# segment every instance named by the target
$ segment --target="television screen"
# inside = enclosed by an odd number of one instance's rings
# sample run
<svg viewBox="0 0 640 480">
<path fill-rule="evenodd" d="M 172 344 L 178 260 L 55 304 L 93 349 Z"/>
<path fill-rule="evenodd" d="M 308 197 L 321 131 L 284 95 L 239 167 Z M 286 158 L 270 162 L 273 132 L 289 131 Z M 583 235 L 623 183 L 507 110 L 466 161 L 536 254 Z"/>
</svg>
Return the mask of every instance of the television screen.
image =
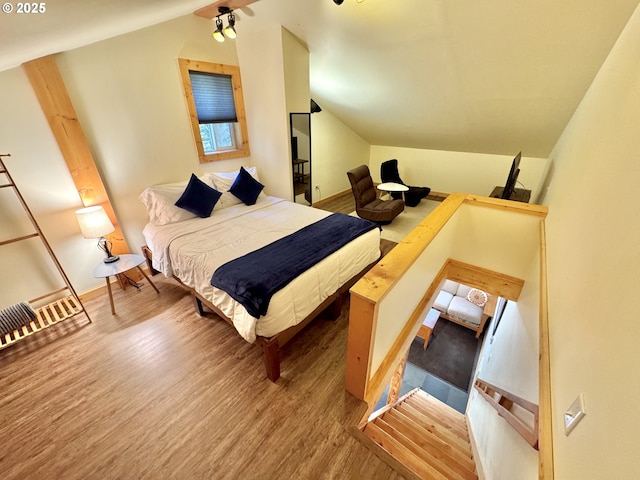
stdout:
<svg viewBox="0 0 640 480">
<path fill-rule="evenodd" d="M 521 158 L 521 151 L 515 157 L 512 163 L 508 177 L 502 195 L 501 199 L 510 199 L 514 191 L 518 176 L 520 171 L 519 166 Z"/>
</svg>

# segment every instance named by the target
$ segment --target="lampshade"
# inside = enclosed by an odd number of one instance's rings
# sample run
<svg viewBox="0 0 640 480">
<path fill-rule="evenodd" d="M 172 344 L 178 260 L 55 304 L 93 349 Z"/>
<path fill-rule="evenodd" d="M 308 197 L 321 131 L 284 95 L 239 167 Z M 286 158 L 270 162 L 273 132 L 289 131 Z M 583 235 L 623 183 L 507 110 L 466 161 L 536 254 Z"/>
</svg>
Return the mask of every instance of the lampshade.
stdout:
<svg viewBox="0 0 640 480">
<path fill-rule="evenodd" d="M 224 42 L 225 38 L 223 32 L 223 25 L 222 21 L 219 17 L 217 18 L 216 19 L 216 30 L 214 31 L 212 35 L 215 40 L 219 42 Z"/>
<path fill-rule="evenodd" d="M 235 17 L 231 11 L 228 16 L 228 26 L 223 29 L 225 36 L 231 39 L 235 39 L 237 36 L 237 34 L 234 27 L 235 25 Z"/>
<path fill-rule="evenodd" d="M 102 206 L 91 206 L 79 210 L 75 212 L 82 236 L 85 238 L 100 238 L 116 230 L 113 225 Z"/>
</svg>

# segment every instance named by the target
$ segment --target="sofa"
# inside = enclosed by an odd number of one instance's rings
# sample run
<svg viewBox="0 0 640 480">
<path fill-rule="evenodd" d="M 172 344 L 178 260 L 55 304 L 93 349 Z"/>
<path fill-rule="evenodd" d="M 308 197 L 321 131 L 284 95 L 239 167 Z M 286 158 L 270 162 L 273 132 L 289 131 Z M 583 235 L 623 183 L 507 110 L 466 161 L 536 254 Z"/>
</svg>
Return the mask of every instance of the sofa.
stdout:
<svg viewBox="0 0 640 480">
<path fill-rule="evenodd" d="M 493 315 L 493 309 L 495 309 L 495 298 L 485 292 L 475 288 L 456 282 L 446 279 L 433 304 L 433 308 L 439 311 L 441 317 L 470 329 L 476 333 L 476 339 L 480 336 L 488 319 Z"/>
</svg>

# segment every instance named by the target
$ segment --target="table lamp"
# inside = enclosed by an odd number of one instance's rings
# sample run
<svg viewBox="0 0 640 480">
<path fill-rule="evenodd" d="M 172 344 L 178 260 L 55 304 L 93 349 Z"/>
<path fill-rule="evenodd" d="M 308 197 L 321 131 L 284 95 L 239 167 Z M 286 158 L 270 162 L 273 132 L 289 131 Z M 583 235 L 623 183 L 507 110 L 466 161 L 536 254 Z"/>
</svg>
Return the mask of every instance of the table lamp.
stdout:
<svg viewBox="0 0 640 480">
<path fill-rule="evenodd" d="M 78 223 L 80 227 L 81 233 L 84 238 L 98 238 L 98 248 L 107 254 L 104 260 L 105 263 L 112 263 L 119 260 L 119 257 L 111 254 L 111 241 L 107 240 L 104 236 L 116 230 L 102 206 L 91 206 L 79 210 L 75 212 Z"/>
</svg>

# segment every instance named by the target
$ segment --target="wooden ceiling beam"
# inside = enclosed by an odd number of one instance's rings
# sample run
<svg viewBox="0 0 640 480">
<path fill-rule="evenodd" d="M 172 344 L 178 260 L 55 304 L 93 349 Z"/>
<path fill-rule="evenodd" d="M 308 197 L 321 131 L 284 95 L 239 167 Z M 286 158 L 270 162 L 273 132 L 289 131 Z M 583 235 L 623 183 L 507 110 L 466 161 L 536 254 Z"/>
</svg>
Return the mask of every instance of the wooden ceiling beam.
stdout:
<svg viewBox="0 0 640 480">
<path fill-rule="evenodd" d="M 126 253 L 130 251 L 124 238 L 106 189 L 98 170 L 82 128 L 53 55 L 49 55 L 23 64 L 23 68 L 31 84 L 62 154 L 84 206 L 102 205 L 114 226 L 116 231 L 108 235 L 108 239 L 112 241 L 114 254 Z"/>
<path fill-rule="evenodd" d="M 237 10 L 247 6 L 259 0 L 219 0 L 209 5 L 195 11 L 194 14 L 205 18 L 212 19 L 219 14 L 219 7 L 226 7 L 232 10 Z"/>
</svg>

